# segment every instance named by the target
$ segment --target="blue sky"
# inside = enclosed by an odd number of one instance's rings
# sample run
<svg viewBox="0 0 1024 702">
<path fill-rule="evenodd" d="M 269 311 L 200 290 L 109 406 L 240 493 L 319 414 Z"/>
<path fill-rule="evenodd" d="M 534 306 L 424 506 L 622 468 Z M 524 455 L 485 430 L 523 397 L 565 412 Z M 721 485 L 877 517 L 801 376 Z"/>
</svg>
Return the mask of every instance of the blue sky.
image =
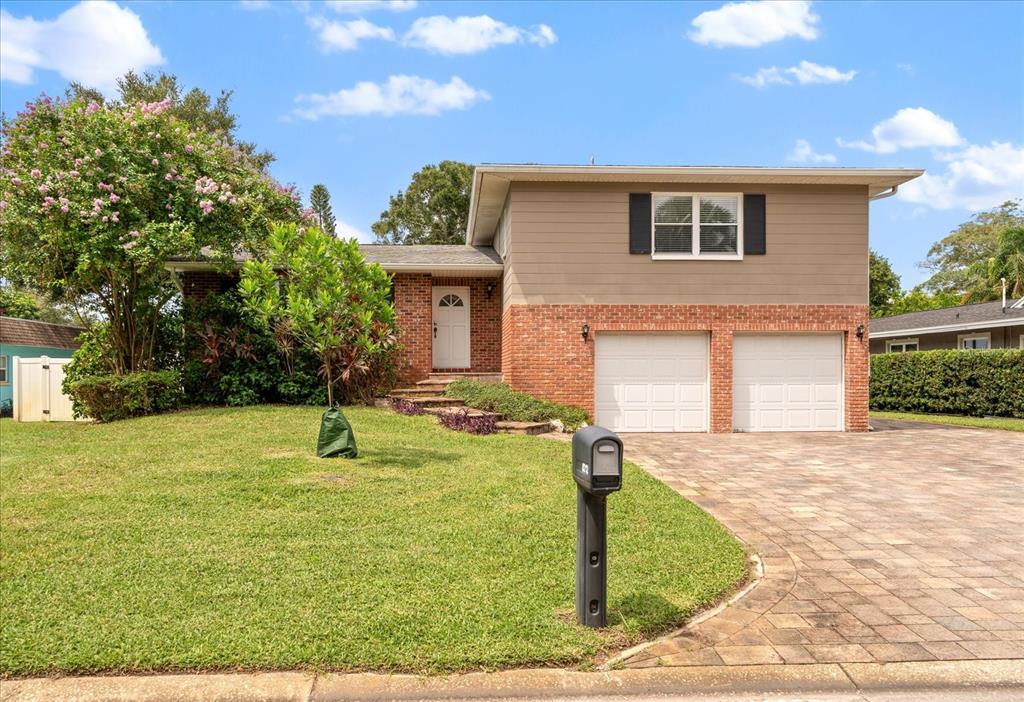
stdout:
<svg viewBox="0 0 1024 702">
<path fill-rule="evenodd" d="M 0 107 L 9 115 L 42 91 L 59 95 L 73 78 L 110 90 L 114 77 L 130 67 L 168 71 L 211 92 L 231 88 L 242 137 L 276 153 L 273 176 L 306 192 L 317 182 L 326 183 L 343 230 L 369 240 L 369 225 L 419 166 L 447 158 L 474 162 L 600 163 L 605 164 L 898 166 L 927 168 L 930 176 L 895 197 L 872 204 L 871 246 L 890 258 L 907 287 L 925 278 L 916 266 L 932 243 L 978 210 L 1024 194 L 1024 8 L 1022 3 L 587 3 L 253 2 L 4 2 L 0 14 Z"/>
</svg>

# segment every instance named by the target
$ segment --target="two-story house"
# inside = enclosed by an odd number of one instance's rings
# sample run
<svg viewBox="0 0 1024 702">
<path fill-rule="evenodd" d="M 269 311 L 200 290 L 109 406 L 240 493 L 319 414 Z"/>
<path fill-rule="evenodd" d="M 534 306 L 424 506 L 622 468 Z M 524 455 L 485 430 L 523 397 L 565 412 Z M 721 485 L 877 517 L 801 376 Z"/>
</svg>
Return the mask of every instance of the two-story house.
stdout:
<svg viewBox="0 0 1024 702">
<path fill-rule="evenodd" d="M 435 372 L 500 373 L 513 388 L 592 411 L 598 424 L 622 432 L 865 431 L 868 427 L 868 213 L 870 200 L 885 197 L 923 171 L 903 169 L 483 165 L 475 170 L 466 246 L 362 246 L 365 256 L 393 274 L 395 308 L 407 356 L 404 380 L 419 380 Z M 184 276 L 187 294 L 217 284 L 208 274 L 193 269 Z"/>
</svg>

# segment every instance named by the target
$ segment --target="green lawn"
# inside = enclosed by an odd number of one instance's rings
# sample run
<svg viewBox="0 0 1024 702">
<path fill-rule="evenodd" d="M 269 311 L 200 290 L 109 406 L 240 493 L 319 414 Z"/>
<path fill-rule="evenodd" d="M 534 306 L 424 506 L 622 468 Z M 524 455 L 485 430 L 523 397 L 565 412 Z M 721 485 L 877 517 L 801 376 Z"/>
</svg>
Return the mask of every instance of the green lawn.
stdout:
<svg viewBox="0 0 1024 702">
<path fill-rule="evenodd" d="M 870 411 L 871 418 L 904 420 L 938 424 L 944 424 L 991 429 L 997 429 L 1022 432 L 1024 428 L 1024 419 L 996 417 L 974 417 L 950 415 L 921 414 L 901 412 L 879 411 Z"/>
<path fill-rule="evenodd" d="M 622 492 L 609 497 L 610 630 L 600 634 L 578 627 L 573 620 L 575 488 L 570 476 L 570 445 L 534 437 L 500 435 L 479 437 L 447 431 L 428 417 L 406 417 L 366 407 L 348 410 L 363 455 L 355 461 L 316 459 L 313 451 L 320 413 L 316 408 L 264 407 L 191 411 L 109 424 L 0 424 L 0 671 L 3 675 L 217 669 L 383 669 L 433 672 L 544 663 L 585 663 L 596 653 L 660 632 L 734 588 L 746 573 L 742 547 L 710 517 L 638 469 L 628 466 Z"/>
</svg>

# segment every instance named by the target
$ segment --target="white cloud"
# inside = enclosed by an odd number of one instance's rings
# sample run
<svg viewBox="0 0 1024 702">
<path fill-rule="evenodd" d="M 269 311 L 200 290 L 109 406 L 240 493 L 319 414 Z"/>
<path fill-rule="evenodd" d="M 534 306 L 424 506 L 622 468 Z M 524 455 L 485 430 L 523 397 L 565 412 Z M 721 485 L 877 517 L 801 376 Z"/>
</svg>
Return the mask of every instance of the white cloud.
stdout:
<svg viewBox="0 0 1024 702">
<path fill-rule="evenodd" d="M 327 0 L 324 4 L 333 11 L 340 13 L 360 14 L 364 12 L 384 9 L 389 11 L 400 12 L 414 9 L 417 5 L 416 0 Z"/>
<path fill-rule="evenodd" d="M 388 117 L 400 114 L 427 115 L 437 115 L 445 111 L 466 109 L 476 102 L 490 100 L 490 95 L 485 91 L 474 88 L 457 76 L 452 77 L 448 83 L 440 84 L 432 80 L 414 76 L 399 75 L 389 77 L 388 82 L 380 84 L 367 81 L 357 83 L 354 87 L 327 94 L 300 95 L 297 100 L 306 105 L 295 110 L 294 115 L 303 119 L 314 120 L 330 116 L 360 116 L 379 115 Z"/>
<path fill-rule="evenodd" d="M 1004 142 L 992 142 L 989 146 L 969 145 L 959 151 L 935 154 L 937 159 L 946 163 L 945 171 L 933 175 L 928 173 L 902 186 L 898 192 L 901 199 L 939 209 L 958 207 L 970 210 L 980 210 L 996 206 L 1007 200 L 1024 197 L 1024 146 L 1020 147 Z"/>
<path fill-rule="evenodd" d="M 872 130 L 873 142 L 860 140 L 852 142 L 837 138 L 838 145 L 848 148 L 855 148 L 880 154 L 890 154 L 902 149 L 929 147 L 954 147 L 962 144 L 963 140 L 954 124 L 925 108 L 902 108 L 893 116 L 875 125 Z"/>
<path fill-rule="evenodd" d="M 830 153 L 818 153 L 814 151 L 810 143 L 806 140 L 802 139 L 798 139 L 795 144 L 793 149 L 787 157 L 787 160 L 800 163 L 834 163 L 837 159 L 835 155 Z"/>
<path fill-rule="evenodd" d="M 18 18 L 0 9 L 0 79 L 25 84 L 34 82 L 34 70 L 53 70 L 69 81 L 75 81 L 112 93 L 116 87 L 116 79 L 130 70 L 142 70 L 164 63 L 164 59 L 158 47 L 151 42 L 139 17 L 133 12 L 107 0 L 97 0 L 93 2 L 82 2 L 66 10 L 52 20 L 36 20 L 30 17 Z"/>
<path fill-rule="evenodd" d="M 392 29 L 376 25 L 364 19 L 357 19 L 344 22 L 328 21 L 319 17 L 312 17 L 307 20 L 307 24 L 316 31 L 320 44 L 321 49 L 326 52 L 343 51 L 352 51 L 357 49 L 361 40 L 373 39 L 392 41 L 396 38 Z"/>
<path fill-rule="evenodd" d="M 856 70 L 842 71 L 832 66 L 825 66 L 807 61 L 802 61 L 796 66 L 781 69 L 775 66 L 758 69 L 754 74 L 747 76 L 740 75 L 734 77 L 740 81 L 759 88 L 774 84 L 791 85 L 795 82 L 802 85 L 807 84 L 843 83 L 853 79 L 856 74 Z"/>
<path fill-rule="evenodd" d="M 715 47 L 754 47 L 792 37 L 797 37 L 807 40 L 815 40 L 818 35 L 817 23 L 820 18 L 811 11 L 811 2 L 807 0 L 765 0 L 760 2 L 751 1 L 727 3 L 718 9 L 704 12 L 692 21 L 693 30 L 687 35 L 694 42 Z"/>
<path fill-rule="evenodd" d="M 555 43 L 558 39 L 551 27 L 542 24 L 531 30 L 509 25 L 485 15 L 472 17 L 462 16 L 453 19 L 445 16 L 418 17 L 403 38 L 404 45 L 449 55 L 478 53 L 499 45 L 527 42 L 545 46 Z"/>
<path fill-rule="evenodd" d="M 372 232 L 368 232 L 336 217 L 335 222 L 335 230 L 338 237 L 347 239 L 351 238 L 355 238 L 361 243 L 369 243 L 374 242 L 375 238 Z"/>
</svg>

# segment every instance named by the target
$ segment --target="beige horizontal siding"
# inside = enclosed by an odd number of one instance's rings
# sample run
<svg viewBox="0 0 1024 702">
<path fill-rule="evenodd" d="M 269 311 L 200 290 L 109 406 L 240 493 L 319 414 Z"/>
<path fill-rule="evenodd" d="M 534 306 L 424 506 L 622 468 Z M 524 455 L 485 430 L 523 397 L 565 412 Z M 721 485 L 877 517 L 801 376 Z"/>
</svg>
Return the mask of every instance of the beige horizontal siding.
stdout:
<svg viewBox="0 0 1024 702">
<path fill-rule="evenodd" d="M 649 185 L 629 184 L 513 183 L 507 204 L 511 226 L 505 237 L 509 247 L 504 289 L 504 304 L 867 304 L 868 285 L 868 195 L 865 186 L 712 186 L 687 188 L 679 192 L 738 192 L 765 193 L 767 206 L 767 256 L 747 256 L 741 261 L 667 261 L 628 253 L 628 195 L 632 192 L 672 192 L 663 184 Z"/>
</svg>

